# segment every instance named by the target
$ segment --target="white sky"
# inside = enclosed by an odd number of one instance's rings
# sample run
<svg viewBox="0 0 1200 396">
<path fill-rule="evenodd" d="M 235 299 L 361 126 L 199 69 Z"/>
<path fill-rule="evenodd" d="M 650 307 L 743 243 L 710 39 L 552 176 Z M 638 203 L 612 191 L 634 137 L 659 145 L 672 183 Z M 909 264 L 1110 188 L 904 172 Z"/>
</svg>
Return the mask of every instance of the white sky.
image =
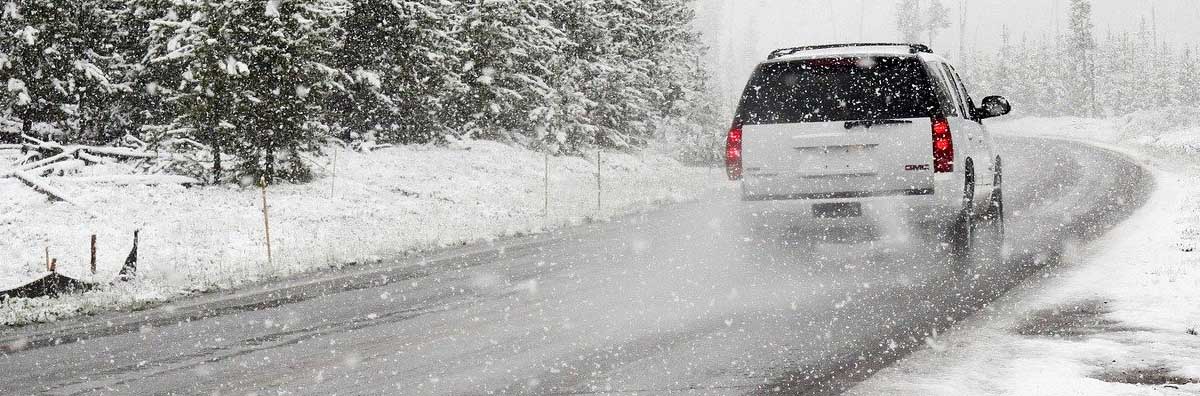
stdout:
<svg viewBox="0 0 1200 396">
<path fill-rule="evenodd" d="M 754 64 L 774 48 L 802 45 L 857 41 L 897 41 L 898 37 L 893 16 L 897 0 L 698 0 L 700 30 L 705 32 L 717 85 L 734 101 Z M 1068 0 L 941 0 L 950 9 L 953 26 L 945 30 L 934 42 L 934 50 L 953 59 L 957 58 L 959 42 L 959 9 L 967 3 L 968 17 L 966 35 L 968 44 L 988 48 L 994 47 L 1003 26 L 1007 25 L 1017 43 L 1024 36 L 1031 39 L 1048 38 L 1065 29 Z M 1155 20 L 1159 40 L 1195 46 L 1200 40 L 1200 0 L 1093 0 L 1097 36 L 1103 38 L 1107 32 L 1136 31 L 1143 17 L 1148 25 Z M 1152 20 L 1151 7 L 1156 11 Z"/>
</svg>

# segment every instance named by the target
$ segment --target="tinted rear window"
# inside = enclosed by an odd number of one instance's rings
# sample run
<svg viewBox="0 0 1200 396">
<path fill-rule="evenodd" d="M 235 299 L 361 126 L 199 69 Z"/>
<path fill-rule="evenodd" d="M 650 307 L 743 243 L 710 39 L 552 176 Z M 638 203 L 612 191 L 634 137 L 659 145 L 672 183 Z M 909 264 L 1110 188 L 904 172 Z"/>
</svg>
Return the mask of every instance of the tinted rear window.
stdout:
<svg viewBox="0 0 1200 396">
<path fill-rule="evenodd" d="M 811 122 L 826 122 L 889 119 L 922 118 L 931 117 L 937 105 L 927 74 L 921 61 L 914 57 L 858 57 L 820 59 L 764 64 L 755 72 L 743 95 L 738 118 L 747 125 Z"/>
</svg>

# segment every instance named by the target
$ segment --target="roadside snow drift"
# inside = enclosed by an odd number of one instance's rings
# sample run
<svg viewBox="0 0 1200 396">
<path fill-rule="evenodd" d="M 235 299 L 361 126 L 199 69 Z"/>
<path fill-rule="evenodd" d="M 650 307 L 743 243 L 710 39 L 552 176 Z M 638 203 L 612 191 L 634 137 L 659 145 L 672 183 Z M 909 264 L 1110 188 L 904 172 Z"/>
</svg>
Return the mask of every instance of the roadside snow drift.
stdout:
<svg viewBox="0 0 1200 396">
<path fill-rule="evenodd" d="M 250 281 L 383 258 L 403 253 L 514 236 L 650 208 L 668 202 L 693 199 L 707 191 L 726 186 L 717 170 L 687 167 L 656 153 L 602 153 L 600 205 L 597 209 L 596 157 L 546 157 L 542 154 L 493 142 L 465 141 L 443 146 L 414 146 L 385 149 L 368 154 L 341 149 L 314 164 L 320 179 L 308 184 L 270 186 L 267 191 L 273 259 L 268 262 L 261 190 L 253 186 L 222 186 L 187 188 L 176 185 L 100 185 L 60 183 L 54 187 L 75 198 L 77 205 L 50 201 L 14 179 L 0 179 L 0 277 L 0 287 L 14 286 L 44 273 L 47 256 L 57 259 L 59 272 L 78 278 L 105 282 L 114 278 L 132 247 L 134 230 L 141 230 L 139 250 L 140 281 L 58 300 L 12 300 L 0 312 L 0 324 L 18 324 L 168 298 L 191 292 L 233 287 Z M 91 275 L 86 269 L 90 253 L 89 238 L 97 234 L 98 275 Z M 549 195 L 544 193 L 544 173 L 549 167 Z M 549 212 L 543 211 L 548 196 Z"/>
</svg>

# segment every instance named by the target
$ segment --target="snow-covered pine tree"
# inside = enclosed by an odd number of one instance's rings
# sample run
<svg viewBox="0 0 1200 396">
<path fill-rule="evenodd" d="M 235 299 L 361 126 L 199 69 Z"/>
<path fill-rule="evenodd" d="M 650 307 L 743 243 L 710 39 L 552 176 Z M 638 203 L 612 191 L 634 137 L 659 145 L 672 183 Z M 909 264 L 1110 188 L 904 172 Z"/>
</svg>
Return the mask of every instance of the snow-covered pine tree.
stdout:
<svg viewBox="0 0 1200 396">
<path fill-rule="evenodd" d="M 1002 27 L 1001 40 L 1001 45 L 994 60 L 992 60 L 994 67 L 993 73 L 988 77 L 992 82 L 991 89 L 987 92 L 994 92 L 1001 95 L 1007 95 L 1011 96 L 1014 91 L 1013 87 L 1015 76 L 1013 74 L 1015 70 L 1011 65 L 1016 53 L 1012 44 L 1011 33 L 1007 25 Z"/>
<path fill-rule="evenodd" d="M 114 46 L 111 40 L 117 28 L 113 25 L 114 4 L 105 1 L 85 0 L 66 2 L 51 0 L 14 0 L 5 3 L 0 11 L 0 45 L 0 80 L 6 84 L 3 102 L 5 113 L 21 121 L 23 133 L 29 133 L 35 121 L 53 123 L 69 134 L 58 138 L 68 141 L 99 139 L 101 135 L 99 120 L 109 96 L 128 89 L 127 85 L 113 78 L 112 67 L 118 60 L 113 57 Z"/>
<path fill-rule="evenodd" d="M 583 85 L 584 93 L 595 104 L 591 112 L 591 118 L 597 128 L 594 143 L 612 147 L 624 147 L 641 145 L 653 128 L 653 121 L 659 117 L 655 107 L 661 104 L 661 93 L 653 90 L 656 83 L 653 79 L 655 64 L 651 52 L 653 37 L 649 11 L 646 2 L 637 0 L 615 0 L 601 2 L 596 5 L 600 24 L 606 36 L 604 47 L 597 50 L 598 67 L 592 68 L 594 77 Z"/>
<path fill-rule="evenodd" d="M 1172 96 L 1178 70 L 1180 66 L 1180 60 L 1174 52 L 1171 46 L 1161 43 L 1157 43 L 1153 45 L 1152 61 L 1147 63 L 1147 71 L 1150 76 L 1149 83 L 1151 89 L 1155 94 L 1145 98 L 1144 105 L 1147 109 L 1157 109 L 1167 107 L 1173 104 Z"/>
<path fill-rule="evenodd" d="M 723 158 L 727 124 L 728 121 L 719 107 L 717 97 L 708 87 L 709 77 L 698 56 L 690 69 L 690 75 L 684 76 L 689 83 L 685 89 L 681 91 L 682 96 L 672 101 L 674 106 L 657 126 L 661 133 L 657 136 L 678 160 L 693 164 L 718 165 Z"/>
<path fill-rule="evenodd" d="M 322 121 L 321 103 L 336 89 L 337 70 L 326 65 L 337 36 L 335 29 L 346 8 L 345 2 L 332 0 L 197 0 L 175 4 L 186 8 L 175 15 L 191 15 L 183 21 L 160 20 L 154 23 L 175 28 L 162 47 L 167 52 L 153 59 L 159 63 L 186 59 L 181 74 L 179 125 L 188 128 L 196 139 L 212 148 L 214 171 L 219 175 L 223 166 L 221 156 L 227 153 L 236 155 L 238 175 L 268 180 L 304 181 L 310 176 L 300 154 L 318 151 L 318 144 L 328 132 Z"/>
<path fill-rule="evenodd" d="M 1198 92 L 1200 92 L 1200 68 L 1197 64 L 1196 54 L 1190 46 L 1185 46 L 1182 53 L 1180 65 L 1177 72 L 1174 94 L 1176 104 L 1185 105 L 1190 105 L 1194 102 Z"/>
<path fill-rule="evenodd" d="M 197 0 L 171 4 L 170 9 L 152 21 L 150 33 L 147 39 L 147 87 L 151 94 L 160 93 L 174 112 L 168 124 L 155 129 L 162 132 L 151 137 L 151 143 L 169 145 L 171 140 L 182 138 L 191 139 L 205 145 L 211 152 L 211 157 L 198 159 L 211 161 L 212 176 L 209 180 L 217 184 L 225 180 L 226 156 L 232 152 L 240 134 L 249 129 L 239 125 L 246 116 L 239 85 L 242 76 L 249 73 L 248 67 L 232 56 L 238 52 L 237 44 L 225 36 L 230 21 L 224 20 L 221 13 L 212 14 L 221 4 L 212 0 Z"/>
<path fill-rule="evenodd" d="M 450 92 L 462 91 L 464 87 L 457 77 L 461 63 L 458 59 L 463 44 L 452 35 L 452 30 L 458 24 L 453 3 L 440 0 L 352 0 L 350 13 L 342 23 L 344 31 L 342 43 L 334 53 L 335 65 L 345 73 L 347 92 L 334 96 L 330 107 L 339 123 L 357 133 L 376 133 L 381 140 L 402 143 L 428 142 L 446 135 L 446 121 L 442 116 Z"/>
<path fill-rule="evenodd" d="M 680 106 L 680 102 L 694 93 L 705 90 L 705 82 L 696 78 L 705 78 L 704 73 L 696 70 L 700 66 L 696 61 L 702 53 L 698 33 L 692 29 L 692 22 L 695 18 L 693 0 L 646 0 L 645 3 L 650 29 L 648 37 L 639 41 L 652 64 L 650 73 L 652 88 L 658 102 L 655 110 L 663 117 L 672 117 L 681 115 L 683 110 Z"/>
<path fill-rule="evenodd" d="M 1056 77 L 1052 76 L 1062 70 L 1061 64 L 1048 64 L 1045 57 L 1057 53 L 1057 47 L 1044 39 L 1022 46 L 1022 60 L 1023 78 L 1025 82 L 1027 102 L 1032 114 L 1051 115 L 1057 115 L 1055 105 L 1062 101 L 1062 93 L 1059 89 L 1061 85 L 1056 81 Z"/>
<path fill-rule="evenodd" d="M 940 0 L 930 0 L 930 4 L 925 13 L 925 29 L 928 35 L 928 44 L 933 46 L 938 32 L 951 26 L 949 10 Z"/>
<path fill-rule="evenodd" d="M 1097 111 L 1096 101 L 1095 58 L 1096 43 L 1093 33 L 1092 10 L 1090 0 L 1071 0 L 1070 4 L 1069 29 L 1066 46 L 1068 58 L 1067 90 L 1064 99 L 1068 106 L 1066 110 L 1067 114 L 1078 115 L 1095 115 Z"/>
<path fill-rule="evenodd" d="M 553 112 L 550 108 L 555 92 L 546 82 L 551 75 L 550 66 L 560 61 L 561 48 L 565 46 L 565 35 L 551 24 L 550 16 L 553 11 L 545 0 L 479 0 L 459 3 L 460 23 L 458 37 L 463 43 L 460 79 L 466 87 L 453 98 L 454 106 L 444 113 L 450 117 L 450 124 L 466 136 L 485 138 L 524 141 L 550 123 Z"/>
<path fill-rule="evenodd" d="M 169 98 L 174 96 L 182 80 L 181 71 L 187 61 L 179 59 L 172 61 L 156 61 L 152 57 L 166 53 L 167 38 L 175 33 L 173 26 L 163 26 L 162 22 L 178 23 L 181 18 L 187 19 L 188 15 L 180 16 L 176 13 L 187 9 L 173 6 L 174 0 L 119 0 L 122 5 L 116 14 L 117 25 L 121 26 L 114 38 L 116 53 L 123 60 L 115 71 L 122 74 L 122 79 L 130 83 L 132 89 L 116 97 L 110 105 L 110 110 L 120 115 L 120 127 L 113 130 L 143 135 L 149 129 L 169 124 L 175 117 L 177 108 Z"/>
<path fill-rule="evenodd" d="M 550 66 L 550 78 L 547 82 L 554 90 L 550 106 L 551 113 L 549 125 L 538 133 L 539 145 L 550 152 L 579 152 L 585 144 L 593 143 L 601 134 L 595 111 L 602 100 L 601 93 L 595 89 L 597 85 L 603 85 L 616 66 L 610 51 L 612 39 L 599 8 L 602 0 L 550 0 L 551 20 L 555 27 L 565 35 L 560 61 Z"/>
<path fill-rule="evenodd" d="M 923 39 L 922 34 L 925 30 L 925 19 L 922 14 L 919 0 L 899 0 L 897 4 L 896 19 L 896 25 L 901 38 L 905 43 L 919 43 Z"/>
<path fill-rule="evenodd" d="M 700 49 L 690 23 L 694 18 L 690 0 L 552 0 L 554 25 L 566 34 L 568 44 L 563 50 L 563 60 L 552 69 L 552 85 L 556 88 L 555 107 L 558 111 L 550 133 L 550 143 L 560 145 L 567 151 L 576 151 L 584 144 L 598 144 L 610 147 L 629 147 L 642 146 L 667 124 L 678 125 L 692 121 L 686 119 L 700 103 L 693 102 L 704 96 L 696 94 L 705 91 L 703 78 L 696 62 Z"/>
</svg>

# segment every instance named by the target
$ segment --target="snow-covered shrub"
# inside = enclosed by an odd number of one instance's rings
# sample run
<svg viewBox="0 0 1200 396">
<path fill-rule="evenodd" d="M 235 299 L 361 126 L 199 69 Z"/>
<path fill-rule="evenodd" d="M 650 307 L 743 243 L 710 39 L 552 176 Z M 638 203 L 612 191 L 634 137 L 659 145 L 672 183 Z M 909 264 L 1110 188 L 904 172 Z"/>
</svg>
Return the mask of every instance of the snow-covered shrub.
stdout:
<svg viewBox="0 0 1200 396">
<path fill-rule="evenodd" d="M 1179 106 L 1148 110 L 1138 111 L 1112 120 L 1120 140 L 1141 147 L 1149 152 L 1165 155 L 1178 162 L 1200 165 L 1200 110 L 1184 106 Z"/>
<path fill-rule="evenodd" d="M 1132 138 L 1145 135 L 1156 135 L 1165 132 L 1179 131 L 1200 126 L 1200 109 L 1189 106 L 1175 106 L 1156 109 L 1137 111 L 1121 117 L 1116 120 L 1117 128 L 1124 138 Z"/>
</svg>

